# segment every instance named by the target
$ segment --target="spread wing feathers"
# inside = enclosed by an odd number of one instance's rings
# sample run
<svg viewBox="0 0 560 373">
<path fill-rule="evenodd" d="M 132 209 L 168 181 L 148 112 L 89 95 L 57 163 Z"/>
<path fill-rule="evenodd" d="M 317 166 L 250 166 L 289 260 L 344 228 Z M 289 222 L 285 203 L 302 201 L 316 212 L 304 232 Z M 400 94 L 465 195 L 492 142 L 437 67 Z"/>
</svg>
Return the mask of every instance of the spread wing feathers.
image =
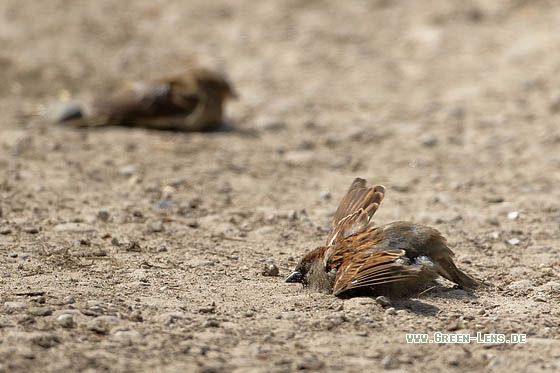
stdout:
<svg viewBox="0 0 560 373">
<path fill-rule="evenodd" d="M 343 260 L 337 272 L 333 289 L 333 294 L 338 295 L 347 290 L 363 287 L 367 287 L 407 280 L 418 277 L 419 273 L 419 269 L 399 263 L 396 261 L 405 255 L 405 250 L 393 250 L 373 252 L 365 250 L 359 255 L 353 255 L 353 260 L 347 259 Z"/>
<path fill-rule="evenodd" d="M 383 186 L 379 185 L 372 188 L 367 188 L 365 179 L 356 178 L 352 183 L 348 191 L 341 201 L 336 212 L 331 225 L 331 231 L 327 239 L 327 245 L 331 245 L 349 236 L 357 231 L 366 227 L 379 206 L 384 197 L 385 189 Z"/>
</svg>

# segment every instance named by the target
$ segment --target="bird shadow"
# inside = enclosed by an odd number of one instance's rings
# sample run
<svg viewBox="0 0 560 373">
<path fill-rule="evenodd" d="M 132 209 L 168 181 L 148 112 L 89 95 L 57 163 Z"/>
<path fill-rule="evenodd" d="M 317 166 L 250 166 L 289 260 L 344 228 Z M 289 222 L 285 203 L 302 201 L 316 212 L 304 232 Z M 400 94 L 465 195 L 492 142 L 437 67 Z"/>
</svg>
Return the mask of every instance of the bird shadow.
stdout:
<svg viewBox="0 0 560 373">
<path fill-rule="evenodd" d="M 392 299 L 392 303 L 393 307 L 397 310 L 406 310 L 411 312 L 417 315 L 426 316 L 433 316 L 437 315 L 440 310 L 439 308 L 435 306 L 428 303 L 423 302 L 419 300 L 407 298 L 400 298 L 396 299 Z"/>
<path fill-rule="evenodd" d="M 411 298 L 400 298 L 392 299 L 392 304 L 395 309 L 405 309 L 418 315 L 429 316 L 435 316 L 440 312 L 440 308 L 431 304 L 427 303 L 417 298 L 430 299 L 440 298 L 454 300 L 473 299 L 477 299 L 478 297 L 468 291 L 458 288 L 443 288 L 438 286 L 434 286 L 418 294 L 415 299 Z"/>
<path fill-rule="evenodd" d="M 385 292 L 374 296 L 373 299 L 378 295 L 384 295 L 390 299 L 391 306 L 397 310 L 406 310 L 417 315 L 428 316 L 435 316 L 442 310 L 438 307 L 424 301 L 426 300 L 440 298 L 453 300 L 474 299 L 479 298 L 468 291 L 456 287 L 448 288 L 437 284 L 419 293 L 413 293 L 407 292 L 399 294 Z M 372 297 L 371 294 L 357 291 L 353 292 L 349 292 L 340 298 L 349 298 L 359 296 Z"/>
<path fill-rule="evenodd" d="M 455 287 L 451 288 L 447 288 L 436 287 L 420 295 L 431 298 L 439 298 L 460 300 L 467 299 L 478 299 L 478 297 L 472 293 L 466 290 L 459 288 Z"/>
<path fill-rule="evenodd" d="M 230 120 L 223 120 L 218 127 L 213 130 L 205 132 L 222 133 L 228 133 L 237 134 L 250 137 L 256 137 L 259 135 L 258 131 L 252 128 L 246 128 L 240 127 Z"/>
</svg>

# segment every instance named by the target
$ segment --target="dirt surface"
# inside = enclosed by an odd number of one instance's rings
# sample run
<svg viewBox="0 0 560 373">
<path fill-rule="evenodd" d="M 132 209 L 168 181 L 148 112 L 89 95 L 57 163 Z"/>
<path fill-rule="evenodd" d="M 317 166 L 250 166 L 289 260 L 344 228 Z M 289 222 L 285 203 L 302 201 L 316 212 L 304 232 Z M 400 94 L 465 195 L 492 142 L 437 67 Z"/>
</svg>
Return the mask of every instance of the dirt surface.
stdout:
<svg viewBox="0 0 560 373">
<path fill-rule="evenodd" d="M 560 369 L 560 40 L 560 3 L 553 1 L 283 1 L 33 1 L 3 0 L 0 6 L 0 113 L 0 372 L 194 371 L 285 372 L 296 370 L 343 371 L 550 371 Z M 469 294 L 446 283 L 410 299 L 390 299 L 392 307 L 366 297 L 344 300 L 282 282 L 305 252 L 321 244 L 339 199 L 356 175 L 387 187 L 386 197 L 375 217 L 376 225 L 405 219 L 434 226 L 448 238 L 460 268 L 494 285 Z M 226 71 L 242 97 L 228 106 L 228 116 L 238 131 L 203 134 L 187 134 L 120 128 L 85 131 L 56 126 L 38 118 L 23 119 L 17 114 L 64 97 L 86 100 L 122 80 L 162 76 L 194 62 Z M 527 344 L 406 344 L 405 333 L 525 333 Z M 279 276 L 263 276 L 263 269 L 275 263 Z"/>
</svg>

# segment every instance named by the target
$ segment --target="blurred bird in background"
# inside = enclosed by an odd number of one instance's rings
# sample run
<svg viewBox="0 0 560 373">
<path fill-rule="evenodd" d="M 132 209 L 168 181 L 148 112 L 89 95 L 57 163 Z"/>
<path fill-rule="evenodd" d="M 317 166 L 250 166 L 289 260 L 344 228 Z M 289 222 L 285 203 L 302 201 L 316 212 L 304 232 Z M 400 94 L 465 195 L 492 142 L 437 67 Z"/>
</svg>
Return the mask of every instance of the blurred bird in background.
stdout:
<svg viewBox="0 0 560 373">
<path fill-rule="evenodd" d="M 220 73 L 203 68 L 193 68 L 182 73 L 152 80 L 127 82 L 114 92 L 95 98 L 88 111 L 83 106 L 75 102 L 68 102 L 56 109 L 57 115 L 44 115 L 52 120 L 73 127 L 92 127 L 115 126 L 141 127 L 160 130 L 191 131 L 215 131 L 224 125 L 224 105 L 227 100 L 237 98 L 237 93 L 229 81 Z"/>
</svg>

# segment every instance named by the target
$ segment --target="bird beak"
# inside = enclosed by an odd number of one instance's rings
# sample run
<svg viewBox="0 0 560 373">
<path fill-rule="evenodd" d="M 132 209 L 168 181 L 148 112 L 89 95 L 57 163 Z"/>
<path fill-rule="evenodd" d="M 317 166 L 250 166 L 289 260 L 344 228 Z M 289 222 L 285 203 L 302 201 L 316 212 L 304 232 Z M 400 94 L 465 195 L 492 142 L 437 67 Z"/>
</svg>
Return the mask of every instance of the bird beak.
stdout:
<svg viewBox="0 0 560 373">
<path fill-rule="evenodd" d="M 301 272 L 297 271 L 295 271 L 289 275 L 285 280 L 286 283 L 298 283 L 302 282 L 303 277 Z"/>
</svg>

